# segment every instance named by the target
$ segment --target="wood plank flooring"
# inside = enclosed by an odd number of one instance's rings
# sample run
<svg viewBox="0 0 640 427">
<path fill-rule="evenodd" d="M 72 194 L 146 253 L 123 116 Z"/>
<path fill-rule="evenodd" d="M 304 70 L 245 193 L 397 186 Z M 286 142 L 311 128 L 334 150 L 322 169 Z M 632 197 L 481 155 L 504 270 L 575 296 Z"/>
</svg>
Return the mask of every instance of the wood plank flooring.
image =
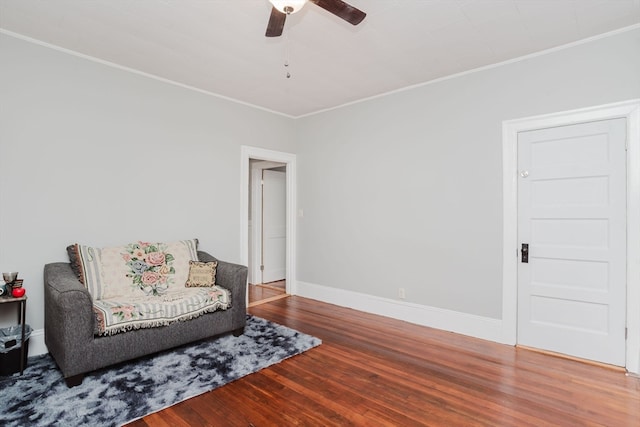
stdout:
<svg viewBox="0 0 640 427">
<path fill-rule="evenodd" d="M 131 423 L 129 427 L 197 426 L 419 426 L 640 426 L 640 379 L 616 370 L 419 326 L 298 297 L 289 297 L 250 308 L 250 313 L 291 327 L 323 339 L 321 346 L 227 385 Z"/>
<path fill-rule="evenodd" d="M 286 283 L 283 279 L 282 281 L 273 282 L 265 284 L 248 285 L 249 303 L 249 307 L 276 300 L 281 298 L 286 297 Z"/>
</svg>

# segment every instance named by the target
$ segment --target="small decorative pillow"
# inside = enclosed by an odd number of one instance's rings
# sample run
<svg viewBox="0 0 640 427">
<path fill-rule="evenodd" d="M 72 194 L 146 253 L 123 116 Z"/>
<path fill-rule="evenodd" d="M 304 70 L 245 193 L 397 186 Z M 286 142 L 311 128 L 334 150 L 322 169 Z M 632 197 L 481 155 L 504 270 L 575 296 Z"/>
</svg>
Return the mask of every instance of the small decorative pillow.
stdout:
<svg viewBox="0 0 640 427">
<path fill-rule="evenodd" d="M 185 287 L 213 287 L 215 284 L 215 279 L 217 267 L 217 261 L 208 262 L 190 261 L 189 264 L 189 274 L 188 279 L 185 284 Z"/>
</svg>

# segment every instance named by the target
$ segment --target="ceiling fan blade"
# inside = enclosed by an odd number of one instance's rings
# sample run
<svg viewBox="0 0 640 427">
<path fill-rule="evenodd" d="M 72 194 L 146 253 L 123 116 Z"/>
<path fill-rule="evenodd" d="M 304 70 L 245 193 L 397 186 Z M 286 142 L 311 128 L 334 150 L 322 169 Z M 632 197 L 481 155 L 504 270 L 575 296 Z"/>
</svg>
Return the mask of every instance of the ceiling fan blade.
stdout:
<svg viewBox="0 0 640 427">
<path fill-rule="evenodd" d="M 271 13 L 268 23 L 266 31 L 266 37 L 277 37 L 282 35 L 283 30 L 285 23 L 286 17 L 287 15 L 279 11 L 273 6 Z"/>
<path fill-rule="evenodd" d="M 333 14 L 350 23 L 353 25 L 357 25 L 366 17 L 366 13 L 340 0 L 309 0 L 313 3 Z"/>
</svg>

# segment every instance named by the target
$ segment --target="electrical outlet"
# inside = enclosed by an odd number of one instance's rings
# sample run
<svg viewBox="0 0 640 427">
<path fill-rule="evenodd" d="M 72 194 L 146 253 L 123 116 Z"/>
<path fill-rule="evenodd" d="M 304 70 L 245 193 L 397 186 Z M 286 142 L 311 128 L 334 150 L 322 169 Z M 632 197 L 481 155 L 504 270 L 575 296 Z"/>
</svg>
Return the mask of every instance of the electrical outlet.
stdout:
<svg viewBox="0 0 640 427">
<path fill-rule="evenodd" d="M 406 298 L 405 289 L 403 288 L 399 288 L 398 291 L 398 296 L 400 299 L 404 299 Z"/>
</svg>

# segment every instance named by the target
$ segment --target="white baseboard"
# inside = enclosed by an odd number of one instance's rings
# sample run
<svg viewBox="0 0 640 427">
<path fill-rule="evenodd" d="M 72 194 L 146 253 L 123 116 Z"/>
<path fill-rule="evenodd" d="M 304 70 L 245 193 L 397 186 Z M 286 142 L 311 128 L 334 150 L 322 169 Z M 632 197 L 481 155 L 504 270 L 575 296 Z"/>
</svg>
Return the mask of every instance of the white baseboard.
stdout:
<svg viewBox="0 0 640 427">
<path fill-rule="evenodd" d="M 502 320 L 495 319 L 428 306 L 421 305 L 344 290 L 305 282 L 297 281 L 296 295 L 332 304 L 409 322 L 420 325 L 457 333 L 482 339 L 503 343 Z"/>
</svg>

